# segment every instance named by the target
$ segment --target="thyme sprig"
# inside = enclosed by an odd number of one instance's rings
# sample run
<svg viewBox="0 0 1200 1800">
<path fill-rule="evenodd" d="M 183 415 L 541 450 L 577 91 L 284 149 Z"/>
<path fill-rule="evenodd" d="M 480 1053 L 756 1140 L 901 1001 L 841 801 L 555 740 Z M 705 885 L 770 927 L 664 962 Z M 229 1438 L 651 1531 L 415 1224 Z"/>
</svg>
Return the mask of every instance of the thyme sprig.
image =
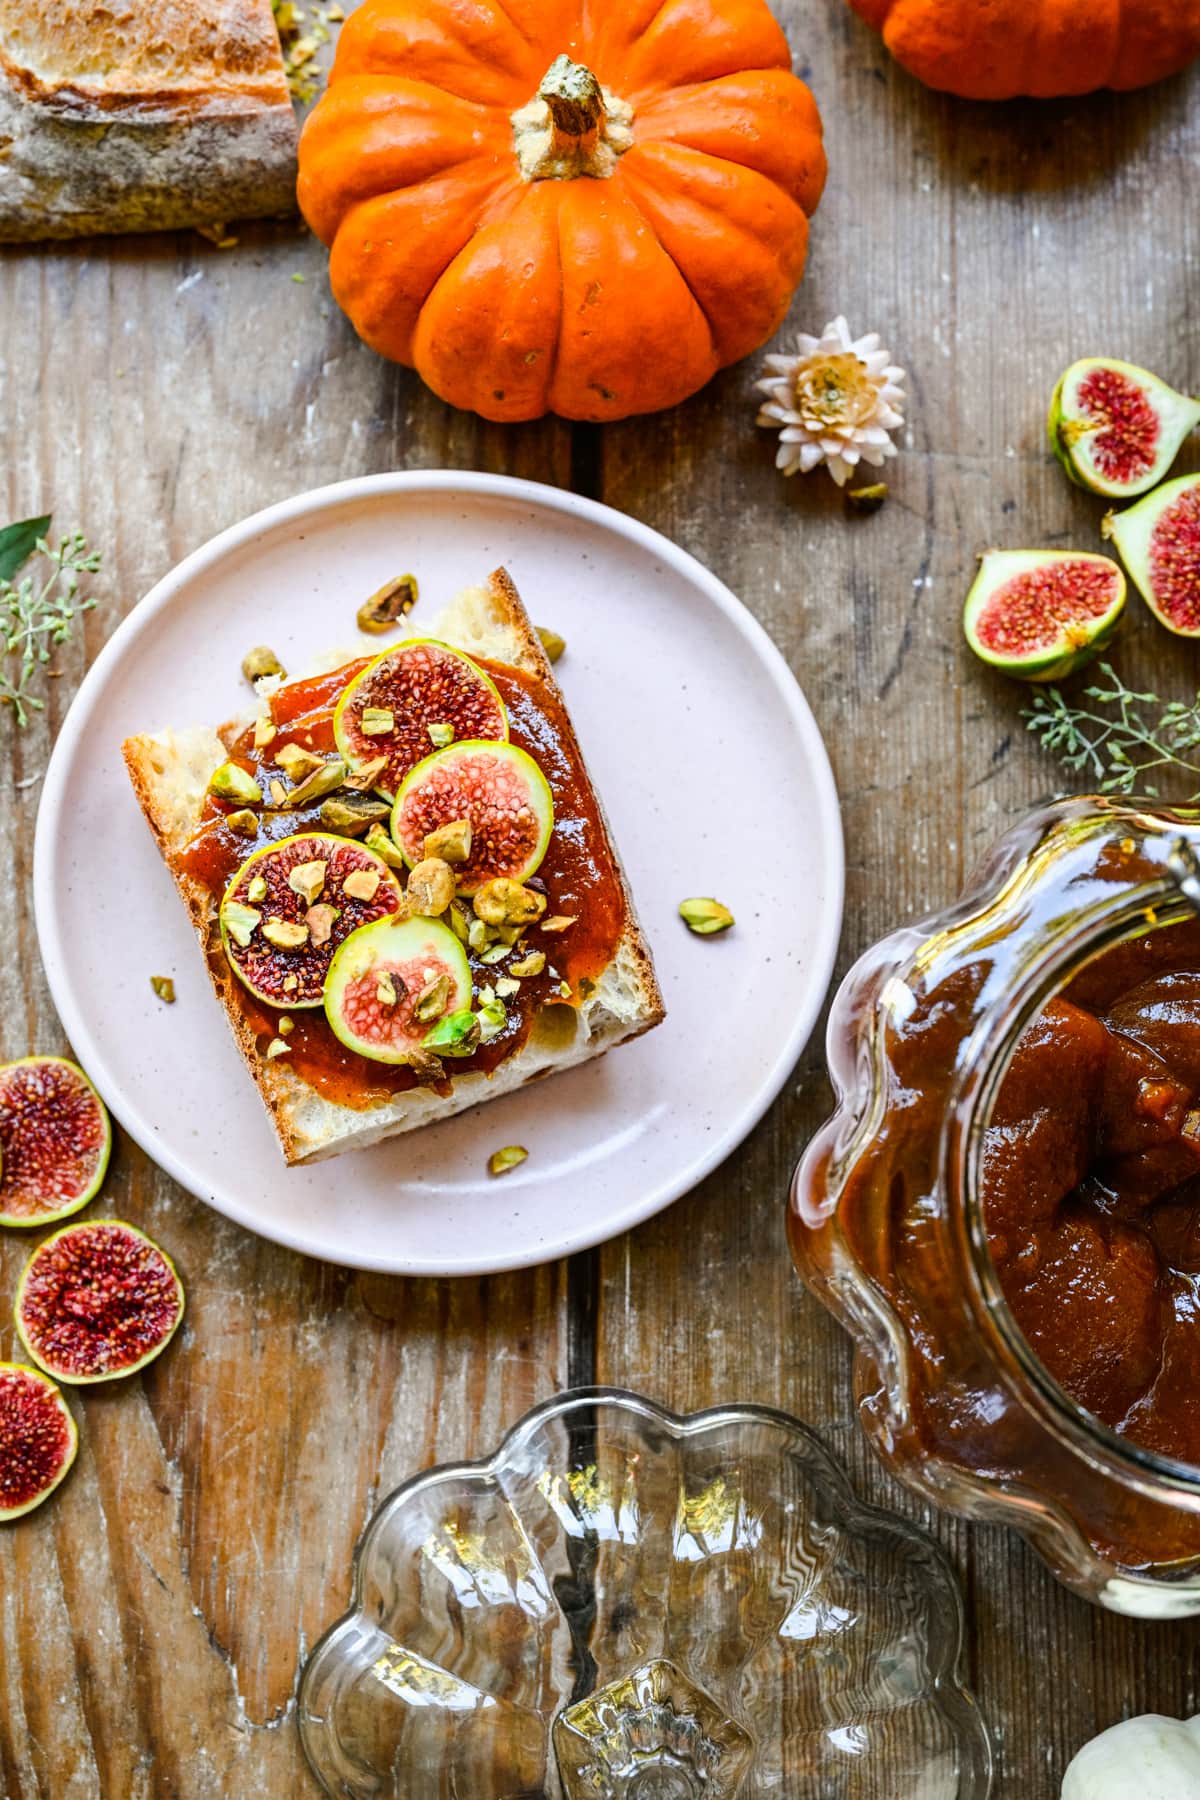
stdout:
<svg viewBox="0 0 1200 1800">
<path fill-rule="evenodd" d="M 1146 778 L 1158 769 L 1175 769 L 1200 780 L 1200 763 L 1187 754 L 1200 748 L 1200 690 L 1191 701 L 1163 701 L 1157 694 L 1129 689 L 1108 663 L 1101 663 L 1098 670 L 1108 684 L 1084 688 L 1081 699 L 1095 703 L 1093 707 L 1071 704 L 1055 686 L 1038 695 L 1023 713 L 1028 729 L 1073 773 L 1086 772 L 1106 795 L 1139 793 L 1158 798 L 1158 787 Z M 1189 802 L 1200 799 L 1200 785 L 1185 798 Z"/>
<path fill-rule="evenodd" d="M 0 579 L 0 634 L 3 638 L 4 656 L 0 660 L 0 703 L 13 706 L 18 727 L 27 726 L 30 714 L 44 709 L 44 700 L 31 690 L 37 670 L 50 662 L 53 649 L 68 640 L 75 617 L 96 605 L 92 598 L 79 599 L 81 576 L 97 572 L 102 562 L 99 553 L 89 552 L 82 532 L 66 534 L 55 548 L 39 531 L 27 553 L 39 557 L 38 572 L 23 574 L 19 581 L 12 578 L 25 558 Z M 49 562 L 49 572 L 43 576 L 43 562 Z M 49 525 L 49 519 L 35 523 Z"/>
</svg>

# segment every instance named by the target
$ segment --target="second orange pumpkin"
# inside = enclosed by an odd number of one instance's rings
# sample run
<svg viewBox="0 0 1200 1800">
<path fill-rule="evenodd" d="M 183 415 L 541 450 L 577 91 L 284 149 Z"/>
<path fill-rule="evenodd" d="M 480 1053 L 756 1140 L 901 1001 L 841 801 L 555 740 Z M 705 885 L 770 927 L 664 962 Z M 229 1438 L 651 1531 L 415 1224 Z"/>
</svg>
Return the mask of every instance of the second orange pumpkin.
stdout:
<svg viewBox="0 0 1200 1800">
<path fill-rule="evenodd" d="M 412 366 L 448 402 L 500 421 L 529 420 L 550 410 L 573 419 L 610 420 L 675 404 L 704 384 L 718 368 L 754 351 L 779 326 L 804 266 L 808 227 L 826 176 L 819 115 L 807 87 L 791 73 L 788 46 L 764 0 L 366 0 L 343 28 L 330 86 L 303 132 L 299 193 L 305 217 L 330 249 L 333 292 L 363 338 L 382 354 Z"/>
</svg>

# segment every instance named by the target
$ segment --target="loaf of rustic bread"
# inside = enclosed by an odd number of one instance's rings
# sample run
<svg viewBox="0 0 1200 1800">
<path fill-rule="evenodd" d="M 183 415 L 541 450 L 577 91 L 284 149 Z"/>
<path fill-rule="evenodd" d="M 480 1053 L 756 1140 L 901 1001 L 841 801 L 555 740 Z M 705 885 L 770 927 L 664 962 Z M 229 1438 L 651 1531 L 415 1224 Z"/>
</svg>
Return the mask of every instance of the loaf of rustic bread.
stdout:
<svg viewBox="0 0 1200 1800">
<path fill-rule="evenodd" d="M 366 1146 L 460 1112 L 476 1104 L 513 1091 L 536 1078 L 575 1066 L 649 1030 L 664 1018 L 662 995 L 620 864 L 613 858 L 625 889 L 626 913 L 620 940 L 590 995 L 572 1006 L 554 1005 L 539 1013 L 527 1040 L 492 1072 L 450 1070 L 453 1086 L 449 1095 L 419 1086 L 364 1111 L 338 1104 L 316 1092 L 282 1060 L 268 1061 L 236 1003 L 236 979 L 222 951 L 216 905 L 209 893 L 180 866 L 179 855 L 202 818 L 209 775 L 228 753 L 214 730 L 198 727 L 134 736 L 122 746 L 132 784 L 200 940 L 207 967 L 249 1071 L 270 1114 L 288 1164 L 310 1162 Z M 462 651 L 525 671 L 558 697 L 556 680 L 514 585 L 502 569 L 483 586 L 460 593 L 431 626 L 432 635 Z M 354 652 L 321 660 L 336 668 Z M 584 762 L 572 734 L 571 749 L 581 771 Z"/>
<path fill-rule="evenodd" d="M 297 129 L 269 0 L 0 0 L 0 241 L 174 228 L 291 211 L 294 206 Z"/>
</svg>

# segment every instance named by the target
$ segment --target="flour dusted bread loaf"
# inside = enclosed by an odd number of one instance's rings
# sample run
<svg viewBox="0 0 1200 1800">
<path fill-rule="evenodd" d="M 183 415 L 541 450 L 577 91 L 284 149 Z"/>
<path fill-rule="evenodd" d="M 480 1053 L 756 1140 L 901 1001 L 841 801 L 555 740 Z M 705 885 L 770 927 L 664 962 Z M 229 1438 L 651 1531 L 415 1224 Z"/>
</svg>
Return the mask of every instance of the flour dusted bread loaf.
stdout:
<svg viewBox="0 0 1200 1800">
<path fill-rule="evenodd" d="M 406 1132 L 595 1057 L 658 1024 L 665 1013 L 651 958 L 601 807 L 588 778 L 573 731 L 563 711 L 563 746 L 591 802 L 620 893 L 622 924 L 606 966 L 570 1002 L 545 1004 L 534 1014 L 526 1039 L 490 1072 L 445 1064 L 446 1080 L 352 1106 L 328 1098 L 298 1074 L 285 1057 L 266 1058 L 262 1021 L 247 1016 L 238 981 L 221 947 L 216 897 L 180 861 L 205 812 L 207 782 L 244 720 L 220 729 L 196 728 L 135 736 L 122 746 L 132 784 L 196 930 L 213 983 L 247 1065 L 268 1110 L 288 1163 L 311 1162 Z M 494 667 L 521 671 L 561 707 L 561 696 L 538 637 L 508 576 L 497 570 L 487 585 L 462 592 L 429 627 L 429 635 Z M 333 669 L 348 659 L 344 654 L 321 661 Z M 543 939 L 550 956 L 563 939 Z"/>
<path fill-rule="evenodd" d="M 296 126 L 269 0 L 0 0 L 0 241 L 165 229 L 291 211 L 295 204 Z"/>
</svg>

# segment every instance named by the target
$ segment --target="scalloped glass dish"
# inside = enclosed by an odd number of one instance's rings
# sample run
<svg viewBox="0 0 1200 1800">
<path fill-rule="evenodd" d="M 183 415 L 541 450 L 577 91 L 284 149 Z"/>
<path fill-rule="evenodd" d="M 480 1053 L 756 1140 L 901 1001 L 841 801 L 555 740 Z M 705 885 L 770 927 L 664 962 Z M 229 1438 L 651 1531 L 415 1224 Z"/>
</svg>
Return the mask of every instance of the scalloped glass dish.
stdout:
<svg viewBox="0 0 1200 1800">
<path fill-rule="evenodd" d="M 859 1504 L 838 1464 L 809 1429 L 782 1413 L 747 1405 L 678 1417 L 633 1394 L 599 1388 L 562 1395 L 531 1412 L 486 1461 L 436 1468 L 403 1484 L 384 1502 L 357 1547 L 353 1607 L 320 1641 L 304 1672 L 298 1701 L 301 1736 L 312 1767 L 330 1795 L 435 1800 L 752 1800 L 983 1800 L 991 1788 L 988 1734 L 959 1673 L 963 1609 L 951 1570 L 934 1541 L 899 1517 Z"/>
</svg>

